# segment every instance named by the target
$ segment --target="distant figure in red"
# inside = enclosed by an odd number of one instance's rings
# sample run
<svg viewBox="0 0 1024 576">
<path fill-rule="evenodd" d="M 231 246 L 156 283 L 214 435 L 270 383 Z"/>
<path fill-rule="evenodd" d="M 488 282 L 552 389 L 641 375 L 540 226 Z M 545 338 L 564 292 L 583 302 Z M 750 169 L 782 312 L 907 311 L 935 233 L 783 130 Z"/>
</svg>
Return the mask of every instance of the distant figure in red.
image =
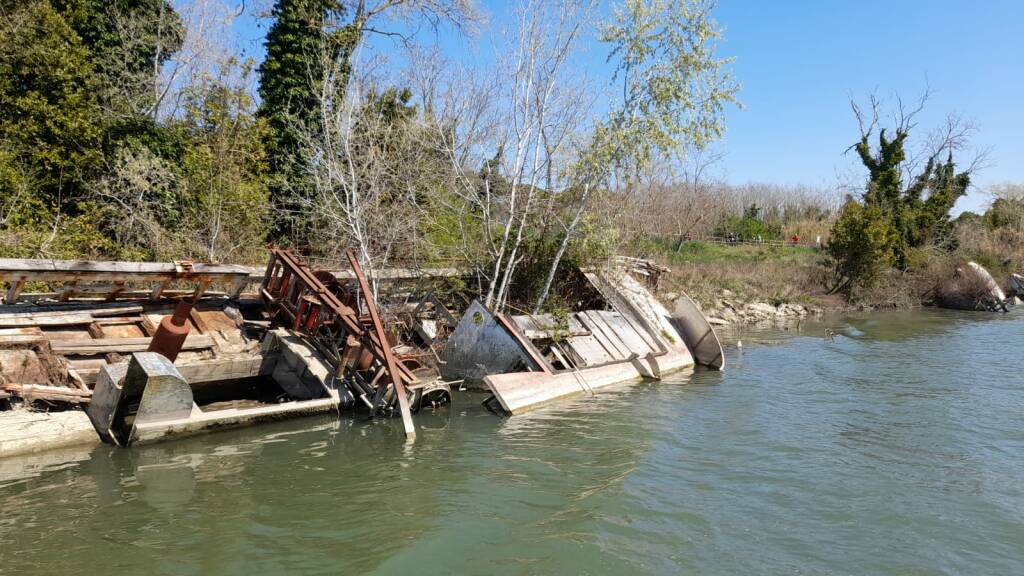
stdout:
<svg viewBox="0 0 1024 576">
<path fill-rule="evenodd" d="M 687 232 L 685 236 L 685 239 L 687 242 L 692 241 L 692 236 L 691 232 Z"/>
<path fill-rule="evenodd" d="M 798 235 L 793 235 L 791 238 L 792 243 L 794 244 L 798 244 L 800 239 Z"/>
</svg>

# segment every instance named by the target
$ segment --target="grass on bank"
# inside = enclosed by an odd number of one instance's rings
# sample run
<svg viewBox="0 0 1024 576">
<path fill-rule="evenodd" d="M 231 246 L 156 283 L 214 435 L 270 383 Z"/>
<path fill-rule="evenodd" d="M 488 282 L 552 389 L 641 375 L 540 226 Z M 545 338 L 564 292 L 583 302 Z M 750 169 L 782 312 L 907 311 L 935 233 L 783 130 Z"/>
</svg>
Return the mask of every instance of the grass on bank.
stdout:
<svg viewBox="0 0 1024 576">
<path fill-rule="evenodd" d="M 789 303 L 824 306 L 836 304 L 836 298 L 827 294 L 831 272 L 821 252 L 813 247 L 803 246 L 730 245 L 693 241 L 680 244 L 654 240 L 648 246 L 648 254 L 660 263 L 670 268 L 671 272 L 663 276 L 659 288 L 662 295 L 670 298 L 674 293 L 685 292 L 695 299 L 706 309 L 720 307 L 723 299 L 733 302 L 767 302 L 774 305 Z"/>
</svg>

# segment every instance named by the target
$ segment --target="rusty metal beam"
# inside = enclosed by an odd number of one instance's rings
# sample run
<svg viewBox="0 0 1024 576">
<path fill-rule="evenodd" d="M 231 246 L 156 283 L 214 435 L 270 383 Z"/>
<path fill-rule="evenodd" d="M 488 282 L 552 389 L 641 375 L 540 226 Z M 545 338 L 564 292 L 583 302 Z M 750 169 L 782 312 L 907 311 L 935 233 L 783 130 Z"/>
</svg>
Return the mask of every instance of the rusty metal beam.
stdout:
<svg viewBox="0 0 1024 576">
<path fill-rule="evenodd" d="M 352 251 L 348 249 L 347 256 L 355 274 L 367 308 L 379 343 L 383 344 L 383 350 L 388 369 L 387 375 L 391 377 L 395 390 L 407 439 L 415 438 L 415 430 L 411 415 L 407 392 L 401 380 L 397 364 L 390 346 L 387 343 L 386 333 L 367 281 L 358 260 Z M 378 397 L 383 396 L 379 390 Z"/>
</svg>

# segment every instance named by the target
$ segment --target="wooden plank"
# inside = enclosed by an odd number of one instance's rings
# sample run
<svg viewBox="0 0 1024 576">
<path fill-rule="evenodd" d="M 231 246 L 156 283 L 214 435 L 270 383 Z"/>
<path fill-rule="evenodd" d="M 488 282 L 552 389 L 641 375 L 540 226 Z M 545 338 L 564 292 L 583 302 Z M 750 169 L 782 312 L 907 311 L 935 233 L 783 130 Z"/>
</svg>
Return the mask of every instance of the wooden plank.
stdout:
<svg viewBox="0 0 1024 576">
<path fill-rule="evenodd" d="M 163 292 L 167 289 L 170 284 L 170 280 L 164 280 L 157 283 L 154 287 L 150 295 L 150 300 L 159 300 Z"/>
<path fill-rule="evenodd" d="M 566 352 L 572 356 L 573 363 L 579 366 L 590 366 L 608 363 L 615 360 L 593 335 L 587 336 L 566 338 Z"/>
<path fill-rule="evenodd" d="M 77 281 L 72 281 L 65 283 L 64 288 L 60 294 L 59 299 L 62 303 L 63 302 L 67 301 L 70 297 L 74 289 L 77 284 Z"/>
<path fill-rule="evenodd" d="M 619 360 L 625 359 L 628 355 L 619 350 L 616 345 L 611 342 L 599 325 L 584 312 L 574 314 L 592 333 L 593 339 L 599 343 L 601 347 L 605 349 L 608 354 L 612 359 Z"/>
<path fill-rule="evenodd" d="M 95 355 L 113 352 L 122 353 L 128 353 L 146 351 L 152 339 L 148 337 L 140 338 L 126 338 L 93 340 L 89 341 L 79 340 L 50 340 L 51 349 L 54 353 L 68 355 Z M 197 335 L 189 335 L 186 339 L 181 350 L 195 350 L 213 347 L 213 341 L 209 336 Z"/>
<path fill-rule="evenodd" d="M 605 323 L 625 345 L 631 353 L 635 353 L 640 357 L 645 357 L 651 353 L 658 353 L 657 349 L 651 347 L 648 343 L 637 331 L 633 325 L 628 322 L 626 318 L 617 312 L 605 311 L 597 311 L 596 313 L 603 319 Z"/>
<path fill-rule="evenodd" d="M 75 388 L 30 384 L 5 384 L 2 389 L 23 398 L 32 399 L 51 400 L 75 403 L 87 403 L 91 399 L 92 391 Z"/>
<path fill-rule="evenodd" d="M 104 338 L 104 333 L 102 327 L 94 322 L 90 323 L 87 330 L 89 335 L 90 336 L 95 339 Z"/>
<path fill-rule="evenodd" d="M 204 333 L 215 331 L 230 332 L 238 331 L 238 326 L 235 320 L 220 310 L 198 310 L 193 309 L 193 314 L 201 319 Z"/>
<path fill-rule="evenodd" d="M 107 324 L 101 325 L 102 337 L 108 339 L 113 338 L 117 339 L 146 337 L 146 335 L 136 324 L 126 323 L 120 323 L 118 324 Z"/>
<path fill-rule="evenodd" d="M 0 315 L 0 327 L 6 328 L 17 327 L 46 326 L 56 326 L 87 325 L 93 323 L 93 317 L 87 313 L 70 313 L 72 314 L 55 315 L 33 316 Z"/>
<path fill-rule="evenodd" d="M 43 334 L 42 329 L 32 326 L 34 327 L 0 328 L 0 336 L 25 335 L 35 335 L 42 336 Z"/>
<path fill-rule="evenodd" d="M 107 303 L 106 292 L 97 293 L 75 292 L 70 296 L 79 302 L 94 305 Z M 26 302 L 41 302 L 59 298 L 61 292 L 49 292 L 45 293 L 22 293 L 19 301 Z M 132 290 L 117 293 L 117 299 L 125 301 L 138 300 L 149 300 L 152 295 L 152 291 Z M 163 292 L 162 299 L 176 299 L 186 297 L 192 297 L 195 293 L 194 289 L 187 290 L 168 290 Z M 227 294 L 222 291 L 214 291 L 208 290 L 203 293 L 203 299 L 227 298 Z"/>
<path fill-rule="evenodd" d="M 92 339 L 92 337 L 86 330 L 76 329 L 72 327 L 66 327 L 71 329 L 54 330 L 48 327 L 42 330 L 47 340 L 84 340 L 88 341 Z"/>
<path fill-rule="evenodd" d="M 189 271 L 171 262 L 133 262 L 35 259 L 0 259 L 0 281 L 10 281 L 23 278 L 33 281 L 88 282 L 117 280 L 124 282 L 153 282 L 159 280 L 184 280 L 234 283 L 241 277 L 249 277 L 250 271 L 249 267 L 235 265 L 194 263 Z"/>
<path fill-rule="evenodd" d="M 194 308 L 190 310 L 189 316 L 191 321 L 200 334 L 206 334 L 210 332 L 203 319 L 198 312 Z"/>
<path fill-rule="evenodd" d="M 37 335 L 27 334 L 16 334 L 0 335 L 0 344 L 6 345 L 25 344 L 29 344 L 43 341 L 45 338 L 41 333 Z"/>
<path fill-rule="evenodd" d="M 601 331 L 606 338 L 615 346 L 623 358 L 627 358 L 634 354 L 642 351 L 633 350 L 620 336 L 617 327 L 609 324 L 605 316 L 601 315 L 600 311 L 592 310 L 587 312 L 588 316 Z"/>
<path fill-rule="evenodd" d="M 127 314 L 141 313 L 144 309 L 140 304 L 126 303 L 96 304 L 72 303 L 70 304 L 56 304 L 49 306 L 18 305 L 14 306 L 0 306 L 0 320 L 7 318 L 36 318 L 52 316 L 62 316 L 73 313 L 84 313 L 97 317 L 101 316 L 106 317 Z"/>
</svg>

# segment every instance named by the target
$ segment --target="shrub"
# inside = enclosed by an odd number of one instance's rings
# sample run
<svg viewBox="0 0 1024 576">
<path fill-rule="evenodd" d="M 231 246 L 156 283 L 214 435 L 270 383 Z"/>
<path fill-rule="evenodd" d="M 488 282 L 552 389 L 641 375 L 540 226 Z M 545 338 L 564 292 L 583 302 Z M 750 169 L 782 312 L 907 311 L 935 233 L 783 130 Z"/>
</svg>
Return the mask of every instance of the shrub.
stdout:
<svg viewBox="0 0 1024 576">
<path fill-rule="evenodd" d="M 828 246 L 828 252 L 836 261 L 836 283 L 833 290 L 848 293 L 857 288 L 869 288 L 874 286 L 883 271 L 896 263 L 896 251 L 899 244 L 899 234 L 889 218 L 887 218 L 877 206 L 864 206 L 851 198 L 843 207 L 832 231 Z"/>
</svg>

